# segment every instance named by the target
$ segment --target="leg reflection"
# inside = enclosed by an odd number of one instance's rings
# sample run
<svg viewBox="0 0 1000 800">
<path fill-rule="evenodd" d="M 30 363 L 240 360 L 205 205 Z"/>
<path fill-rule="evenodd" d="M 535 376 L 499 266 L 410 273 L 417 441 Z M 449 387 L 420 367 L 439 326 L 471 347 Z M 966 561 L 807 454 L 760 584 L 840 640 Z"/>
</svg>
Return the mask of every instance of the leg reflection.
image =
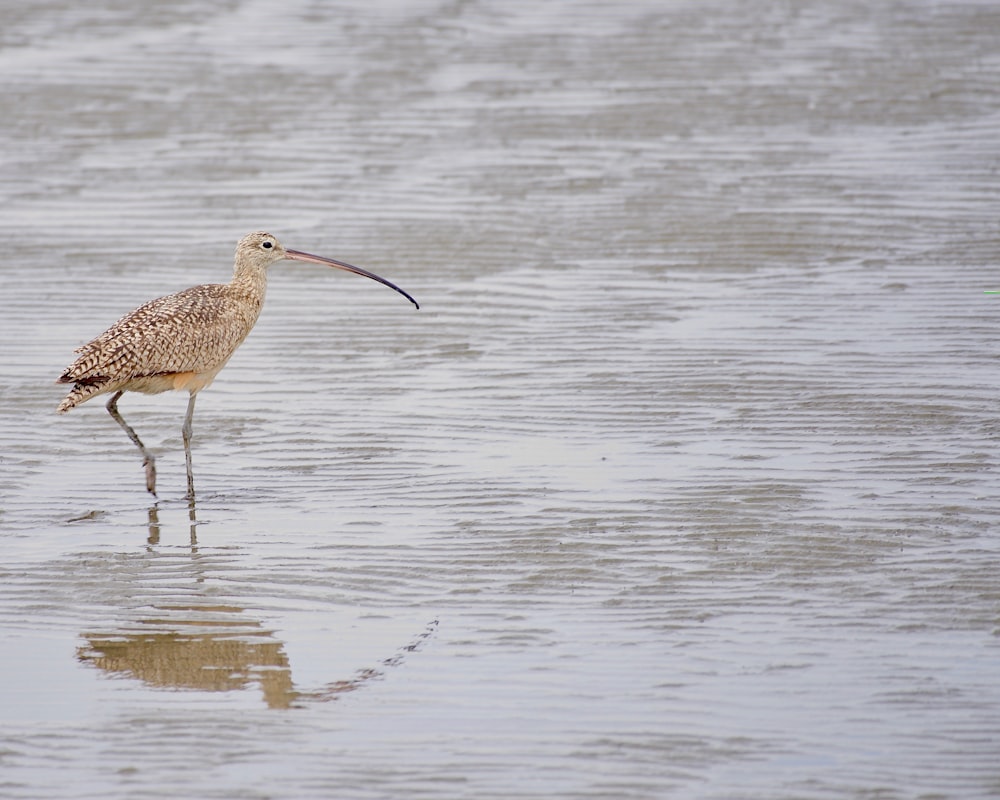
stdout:
<svg viewBox="0 0 1000 800">
<path fill-rule="evenodd" d="M 157 545 L 160 540 L 160 525 L 158 513 L 158 504 L 154 503 L 148 510 L 148 534 L 147 543 L 150 545 Z"/>
<path fill-rule="evenodd" d="M 162 525 L 159 518 L 159 504 L 155 503 L 147 510 L 147 526 L 148 530 L 147 545 L 155 546 L 160 544 Z M 195 499 L 192 494 L 188 499 L 189 534 L 192 553 L 197 550 L 197 527 L 198 523 Z"/>
</svg>

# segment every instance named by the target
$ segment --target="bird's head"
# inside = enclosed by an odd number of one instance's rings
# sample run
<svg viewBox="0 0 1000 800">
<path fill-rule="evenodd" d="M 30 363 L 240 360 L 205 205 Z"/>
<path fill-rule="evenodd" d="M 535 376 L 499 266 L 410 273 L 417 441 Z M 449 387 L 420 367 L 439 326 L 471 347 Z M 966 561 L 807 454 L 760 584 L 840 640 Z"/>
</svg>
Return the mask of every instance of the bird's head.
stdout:
<svg viewBox="0 0 1000 800">
<path fill-rule="evenodd" d="M 264 268 L 287 257 L 285 249 L 275 237 L 265 232 L 253 232 L 243 237 L 236 246 L 235 257 L 237 265 L 249 267 Z"/>
<path fill-rule="evenodd" d="M 235 254 L 235 269 L 237 274 L 247 270 L 263 270 L 275 262 L 286 259 L 319 264 L 343 270 L 372 279 L 398 292 L 419 308 L 416 300 L 406 292 L 391 282 L 373 273 L 346 263 L 286 248 L 273 235 L 263 232 L 256 232 L 245 235 L 238 243 Z"/>
</svg>

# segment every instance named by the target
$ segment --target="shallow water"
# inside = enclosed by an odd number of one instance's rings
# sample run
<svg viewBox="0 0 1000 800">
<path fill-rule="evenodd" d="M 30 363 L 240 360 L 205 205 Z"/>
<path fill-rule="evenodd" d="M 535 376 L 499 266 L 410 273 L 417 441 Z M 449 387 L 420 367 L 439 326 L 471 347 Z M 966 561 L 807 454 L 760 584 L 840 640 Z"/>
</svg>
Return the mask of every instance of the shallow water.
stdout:
<svg viewBox="0 0 1000 800">
<path fill-rule="evenodd" d="M 1000 633 L 996 297 L 1000 142 L 1000 12 L 993 3 L 445 3 L 232 1 L 210 16 L 196 2 L 29 7 L 10 13 L 0 34 L 1 188 L 8 237 L 0 284 L 0 393 L 0 642 L 0 795 L 17 798 L 596 797 L 1000 797 Z M 187 503 L 180 429 L 186 397 L 126 395 L 119 408 L 158 456 L 160 499 L 145 493 L 138 454 L 97 401 L 58 417 L 56 378 L 77 347 L 141 301 L 200 282 L 225 281 L 236 239 L 264 227 L 289 246 L 360 264 L 402 285 L 422 308 L 365 279 L 287 261 L 275 268 L 259 326 L 199 402 L 195 417 L 195 505 Z"/>
</svg>

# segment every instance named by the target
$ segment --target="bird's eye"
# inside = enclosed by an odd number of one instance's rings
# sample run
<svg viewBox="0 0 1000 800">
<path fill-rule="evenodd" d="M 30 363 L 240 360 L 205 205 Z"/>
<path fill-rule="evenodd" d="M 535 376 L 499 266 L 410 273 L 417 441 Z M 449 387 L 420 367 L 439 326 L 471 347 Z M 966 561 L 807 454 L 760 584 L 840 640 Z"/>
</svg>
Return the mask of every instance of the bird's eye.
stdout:
<svg viewBox="0 0 1000 800">
<path fill-rule="evenodd" d="M 261 246 L 265 249 L 270 249 L 273 247 L 273 243 L 269 241 L 264 241 Z"/>
</svg>

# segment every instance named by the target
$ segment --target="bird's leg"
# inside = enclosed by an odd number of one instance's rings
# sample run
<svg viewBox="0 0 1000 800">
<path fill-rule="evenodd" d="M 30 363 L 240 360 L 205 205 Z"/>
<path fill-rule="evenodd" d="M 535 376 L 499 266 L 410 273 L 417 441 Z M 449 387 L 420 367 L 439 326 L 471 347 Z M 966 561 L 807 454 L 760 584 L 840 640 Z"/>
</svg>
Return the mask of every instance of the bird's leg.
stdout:
<svg viewBox="0 0 1000 800">
<path fill-rule="evenodd" d="M 192 467 L 192 458 L 190 446 L 191 442 L 193 413 L 194 409 L 196 394 L 191 392 L 190 396 L 182 432 L 182 436 L 185 452 L 188 489 L 188 498 L 192 503 L 194 499 L 194 485 Z"/>
<path fill-rule="evenodd" d="M 155 460 L 130 425 L 126 422 L 117 409 L 117 402 L 124 392 L 122 389 L 112 396 L 106 407 L 111 416 L 122 428 L 133 442 L 140 450 L 143 456 L 143 465 L 145 469 L 147 490 L 155 496 L 156 492 L 155 487 L 156 479 Z"/>
</svg>

